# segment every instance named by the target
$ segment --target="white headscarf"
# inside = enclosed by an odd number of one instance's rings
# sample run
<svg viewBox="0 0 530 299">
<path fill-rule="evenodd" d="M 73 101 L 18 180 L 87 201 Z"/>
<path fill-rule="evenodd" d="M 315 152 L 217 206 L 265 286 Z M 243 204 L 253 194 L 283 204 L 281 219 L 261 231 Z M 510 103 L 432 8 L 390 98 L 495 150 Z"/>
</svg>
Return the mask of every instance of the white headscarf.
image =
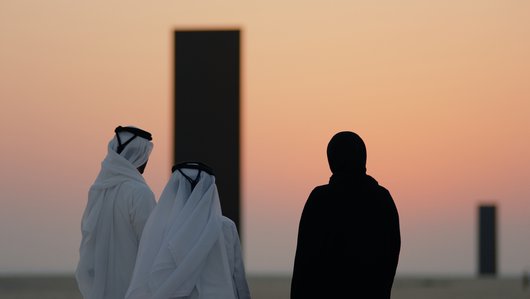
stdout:
<svg viewBox="0 0 530 299">
<path fill-rule="evenodd" d="M 188 177 L 195 178 L 200 174 L 200 178 L 193 190 L 189 181 L 177 169 L 172 175 L 145 226 L 132 279 L 126 297 L 128 299 L 165 299 L 177 297 L 189 297 L 196 287 L 200 294 L 210 294 L 210 296 L 201 296 L 200 298 L 230 299 L 235 298 L 232 276 L 230 271 L 222 228 L 223 217 L 214 176 L 203 171 L 199 173 L 197 169 L 181 169 Z M 208 280 L 208 290 L 201 289 L 203 279 Z"/>
<path fill-rule="evenodd" d="M 85 299 L 103 299 L 107 281 L 107 266 L 109 262 L 109 251 L 114 223 L 113 208 L 116 197 L 122 194 L 120 188 L 113 188 L 125 182 L 130 182 L 148 188 L 144 178 L 137 169 L 147 161 L 154 145 L 146 139 L 138 137 L 131 141 L 119 155 L 116 151 L 118 143 L 115 135 L 108 145 L 108 151 L 107 155 L 101 164 L 101 169 L 95 181 L 89 191 L 88 201 L 81 221 L 82 239 L 80 249 L 80 257 L 76 272 L 76 277 L 81 293 Z M 127 140 L 134 135 L 126 132 L 119 132 L 121 139 Z"/>
<path fill-rule="evenodd" d="M 146 139 L 139 136 L 137 136 L 129 143 L 128 143 L 119 155 L 123 157 L 136 167 L 139 167 L 145 163 L 148 159 L 152 150 L 153 146 L 152 142 Z M 126 131 L 122 131 L 118 133 L 122 144 L 126 142 L 130 139 L 134 137 L 133 133 Z M 117 151 L 119 144 L 116 134 L 111 140 L 108 147 L 117 153 Z"/>
</svg>

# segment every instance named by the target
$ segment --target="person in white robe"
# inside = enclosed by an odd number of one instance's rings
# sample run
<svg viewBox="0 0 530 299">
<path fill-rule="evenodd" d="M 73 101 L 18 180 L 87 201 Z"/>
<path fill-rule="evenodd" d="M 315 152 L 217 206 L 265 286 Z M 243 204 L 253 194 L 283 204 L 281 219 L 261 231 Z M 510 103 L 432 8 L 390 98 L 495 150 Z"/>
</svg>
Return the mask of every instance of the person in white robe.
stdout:
<svg viewBox="0 0 530 299">
<path fill-rule="evenodd" d="M 219 197 L 214 175 L 209 167 L 199 162 L 184 162 L 176 166 L 155 208 L 147 221 L 140 245 L 132 280 L 126 295 L 127 299 L 250 299 L 250 293 L 246 278 L 238 232 L 233 221 L 222 215 Z"/>
<path fill-rule="evenodd" d="M 144 179 L 142 175 L 152 150 L 151 134 L 135 127 L 119 127 L 115 129 L 116 135 L 109 141 L 107 154 L 101 165 L 101 170 L 88 192 L 88 199 L 81 223 L 82 239 L 79 251 L 79 260 L 75 274 L 80 292 L 85 299 L 123 299 L 128 288 L 134 267 L 140 239 L 145 224 L 156 203 L 154 194 Z"/>
</svg>

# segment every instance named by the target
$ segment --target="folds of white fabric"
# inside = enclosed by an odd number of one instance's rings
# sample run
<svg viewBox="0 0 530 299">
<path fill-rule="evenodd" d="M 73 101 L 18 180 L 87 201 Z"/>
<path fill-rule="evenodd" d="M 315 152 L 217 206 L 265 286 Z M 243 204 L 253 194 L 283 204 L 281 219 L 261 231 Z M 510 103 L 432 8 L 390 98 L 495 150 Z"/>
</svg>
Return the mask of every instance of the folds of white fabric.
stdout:
<svg viewBox="0 0 530 299">
<path fill-rule="evenodd" d="M 166 299 L 178 297 L 189 298 L 193 291 L 200 293 L 200 298 L 230 299 L 235 298 L 233 282 L 225 246 L 222 230 L 223 221 L 217 188 L 215 184 L 215 177 L 204 172 L 200 172 L 200 180 L 193 190 L 187 180 L 179 171 L 175 171 L 164 189 L 157 206 L 153 211 L 145 227 L 140 245 L 133 277 L 126 296 L 127 299 Z M 198 171 L 193 169 L 184 169 L 185 174 L 192 177 L 197 177 Z M 206 295 L 211 292 L 211 296 Z"/>
<path fill-rule="evenodd" d="M 114 298 L 119 294 L 123 298 L 130 281 L 138 247 L 138 234 L 131 225 L 128 212 L 131 206 L 140 206 L 135 222 L 142 222 L 134 225 L 143 228 L 143 219 L 148 216 L 155 204 L 154 196 L 142 176 L 130 161 L 116 153 L 113 147 L 115 142 L 115 138 L 109 143 L 107 156 L 102 163 L 100 172 L 94 183 L 89 190 L 88 200 L 81 223 L 82 239 L 79 251 L 80 256 L 78 265 L 76 269 L 76 278 L 80 291 L 85 299 L 97 299 Z M 130 148 L 142 148 L 134 158 L 135 163 L 145 163 L 151 151 L 152 144 L 142 140 L 134 140 Z M 121 211 L 116 215 L 114 211 Z"/>
</svg>

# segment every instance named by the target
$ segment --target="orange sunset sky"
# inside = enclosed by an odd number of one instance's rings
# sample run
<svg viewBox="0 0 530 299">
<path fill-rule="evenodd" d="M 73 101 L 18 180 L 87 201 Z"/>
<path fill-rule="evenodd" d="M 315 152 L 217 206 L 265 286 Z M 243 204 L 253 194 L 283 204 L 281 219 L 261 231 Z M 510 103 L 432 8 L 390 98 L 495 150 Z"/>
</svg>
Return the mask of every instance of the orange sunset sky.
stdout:
<svg viewBox="0 0 530 299">
<path fill-rule="evenodd" d="M 530 2 L 517 0 L 401 1 L 275 1 L 131 1 L 1 0 L 0 5 L 0 126 L 2 133 L 0 180 L 0 273 L 73 272 L 77 263 L 81 216 L 86 203 L 87 190 L 95 178 L 116 125 L 136 125 L 153 133 L 155 146 L 145 176 L 158 198 L 169 177 L 172 160 L 172 33 L 174 29 L 235 28 L 242 29 L 242 145 L 242 237 L 246 268 L 249 273 L 291 273 L 300 213 L 312 188 L 328 181 L 330 174 L 325 155 L 326 144 L 336 131 L 353 130 L 363 137 L 368 149 L 368 173 L 391 191 L 401 216 L 402 248 L 397 274 L 472 275 L 476 270 L 476 238 L 477 206 L 481 203 L 497 203 L 499 222 L 499 266 L 501 274 L 520 274 L 530 262 Z"/>
</svg>

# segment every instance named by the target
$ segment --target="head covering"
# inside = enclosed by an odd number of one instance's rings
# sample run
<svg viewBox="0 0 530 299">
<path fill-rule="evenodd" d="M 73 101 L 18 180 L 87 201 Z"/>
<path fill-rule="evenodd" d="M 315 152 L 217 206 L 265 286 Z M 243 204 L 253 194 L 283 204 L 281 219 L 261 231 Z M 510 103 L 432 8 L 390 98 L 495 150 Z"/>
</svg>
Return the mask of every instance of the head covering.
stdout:
<svg viewBox="0 0 530 299">
<path fill-rule="evenodd" d="M 225 299 L 235 299 L 234 290 L 222 228 L 223 217 L 214 176 L 205 171 L 198 169 L 183 168 L 174 171 L 162 193 L 157 205 L 150 215 L 143 232 L 132 280 L 126 295 L 126 299 L 164 299 L 190 296 L 196 287 L 201 293 L 201 280 L 206 276 L 211 286 L 211 279 L 216 280 L 216 290 L 207 290 L 216 295 L 212 298 Z M 196 186 L 191 188 L 194 181 Z"/>
<path fill-rule="evenodd" d="M 139 167 L 148 161 L 148 159 L 153 147 L 151 140 L 151 134 L 133 126 L 122 127 L 120 126 L 115 130 L 116 134 L 114 137 L 109 143 L 109 149 L 111 149 L 118 153 L 136 167 Z M 130 132 L 126 130 L 131 129 Z"/>
<path fill-rule="evenodd" d="M 137 137 L 131 140 L 123 149 L 119 155 L 117 152 L 119 144 L 118 137 L 118 133 L 121 140 L 128 140 L 134 137 L 134 134 L 126 131 L 117 132 L 108 144 L 107 155 L 101 164 L 101 170 L 92 187 L 98 189 L 107 188 L 120 183 L 126 178 L 146 183 L 144 179 L 137 169 L 139 167 L 146 163 L 153 149 L 153 143 L 145 138 Z"/>
<path fill-rule="evenodd" d="M 360 136 L 353 132 L 347 131 L 344 131 L 337 133 L 333 136 L 328 144 L 327 151 L 328 163 L 333 174 L 366 174 L 366 164 L 367 154 L 365 145 Z"/>
<path fill-rule="evenodd" d="M 101 164 L 101 169 L 95 181 L 89 191 L 87 204 L 81 221 L 82 239 L 80 249 L 80 259 L 76 271 L 76 277 L 81 292 L 85 299 L 104 298 L 104 293 L 109 292 L 108 288 L 117 288 L 117 286 L 107 286 L 107 268 L 109 264 L 109 252 L 113 241 L 111 236 L 116 224 L 115 217 L 113 212 L 116 200 L 120 200 L 129 195 L 130 190 L 124 190 L 116 186 L 126 182 L 134 186 L 149 189 L 143 177 L 137 168 L 145 163 L 148 159 L 153 146 L 149 140 L 142 138 L 134 138 L 119 155 L 116 151 L 118 143 L 116 134 L 108 144 L 107 155 Z M 134 134 L 127 132 L 119 132 L 121 138 L 131 138 Z M 131 250 L 136 254 L 137 244 L 134 248 L 121 248 L 125 250 Z M 132 273 L 123 273 L 124 276 Z"/>
</svg>

